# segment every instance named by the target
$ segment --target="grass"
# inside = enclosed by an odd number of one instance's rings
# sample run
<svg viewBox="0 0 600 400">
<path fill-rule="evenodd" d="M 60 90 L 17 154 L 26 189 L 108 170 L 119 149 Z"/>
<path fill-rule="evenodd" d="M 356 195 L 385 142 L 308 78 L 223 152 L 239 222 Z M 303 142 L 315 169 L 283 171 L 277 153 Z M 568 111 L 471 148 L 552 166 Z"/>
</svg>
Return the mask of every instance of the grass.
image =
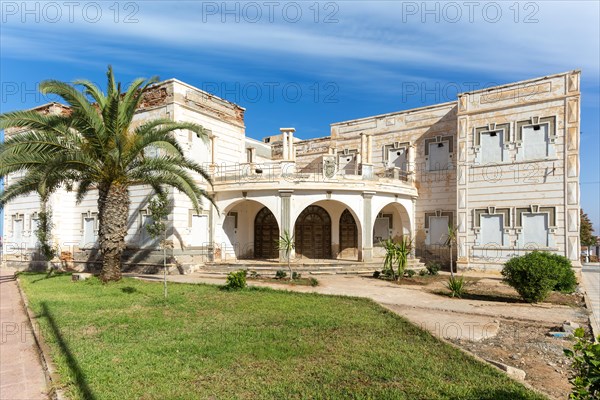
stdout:
<svg viewBox="0 0 600 400">
<path fill-rule="evenodd" d="M 170 284 L 168 301 L 162 300 L 162 284 L 129 279 L 105 286 L 95 280 L 71 283 L 69 275 L 44 278 L 44 274 L 23 274 L 20 278 L 60 376 L 58 384 L 64 387 L 69 397 L 77 399 L 116 399 L 129 398 L 152 399 L 265 399 L 512 399 L 543 399 L 498 371 L 473 359 L 374 303 L 364 299 L 295 293 L 253 288 L 237 291 L 221 291 L 218 286 L 204 285 Z"/>
</svg>

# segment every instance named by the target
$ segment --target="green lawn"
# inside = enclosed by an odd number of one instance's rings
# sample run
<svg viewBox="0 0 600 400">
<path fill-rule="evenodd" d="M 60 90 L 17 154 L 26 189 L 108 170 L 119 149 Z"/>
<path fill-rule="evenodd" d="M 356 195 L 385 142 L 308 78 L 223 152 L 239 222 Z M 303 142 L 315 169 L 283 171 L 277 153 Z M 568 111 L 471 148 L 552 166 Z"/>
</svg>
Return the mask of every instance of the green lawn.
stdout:
<svg viewBox="0 0 600 400">
<path fill-rule="evenodd" d="M 22 274 L 21 280 L 35 314 L 39 317 L 40 329 L 51 349 L 51 355 L 58 368 L 62 385 L 71 398 L 98 399 L 197 399 L 202 398 L 291 399 L 543 399 L 490 367 L 474 360 L 368 300 L 258 289 L 226 292 L 212 285 L 170 284 L 168 302 L 162 301 L 162 284 L 125 279 L 121 282 L 104 286 L 95 281 L 72 283 L 69 275 L 47 278 L 39 274 Z"/>
</svg>

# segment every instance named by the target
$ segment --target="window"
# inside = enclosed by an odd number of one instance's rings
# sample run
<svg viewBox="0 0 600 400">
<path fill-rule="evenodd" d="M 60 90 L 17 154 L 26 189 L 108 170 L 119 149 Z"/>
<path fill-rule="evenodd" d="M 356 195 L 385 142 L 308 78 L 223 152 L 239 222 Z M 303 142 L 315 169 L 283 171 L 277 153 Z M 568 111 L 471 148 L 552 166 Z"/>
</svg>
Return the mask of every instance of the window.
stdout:
<svg viewBox="0 0 600 400">
<path fill-rule="evenodd" d="M 522 227 L 523 241 L 525 248 L 534 246 L 548 247 L 548 214 L 542 213 L 543 214 L 524 213 L 522 216 Z"/>
<path fill-rule="evenodd" d="M 30 225 L 30 235 L 29 248 L 33 248 L 37 247 L 38 243 L 38 240 L 36 232 L 37 232 L 39 225 L 39 218 L 37 214 L 38 213 L 36 213 L 31 216 Z"/>
<path fill-rule="evenodd" d="M 503 215 L 481 215 L 480 223 L 481 235 L 480 244 L 484 246 L 493 245 L 491 244 L 503 246 Z"/>
<path fill-rule="evenodd" d="M 407 157 L 407 152 L 405 148 L 399 148 L 397 149 L 392 149 L 388 151 L 388 167 L 392 167 L 399 168 L 406 171 Z"/>
<path fill-rule="evenodd" d="M 89 211 L 81 214 L 81 226 L 80 224 L 82 234 L 80 246 L 82 248 L 91 248 L 95 246 L 97 242 L 98 230 L 98 222 L 97 213 Z"/>
<path fill-rule="evenodd" d="M 204 214 L 198 214 L 193 210 L 189 210 L 189 220 L 190 236 L 189 245 L 194 247 L 201 246 L 205 246 L 209 243 L 208 226 L 209 226 L 208 221 L 209 220 L 208 215 Z"/>
<path fill-rule="evenodd" d="M 143 247 L 151 245 L 154 239 L 150 235 L 148 232 L 147 227 L 153 223 L 153 219 L 151 215 L 147 214 L 147 211 L 141 211 L 140 234 L 140 246 Z"/>
<path fill-rule="evenodd" d="M 391 237 L 391 233 L 393 226 L 393 218 L 392 214 L 379 214 L 375 220 L 373 231 L 373 244 L 378 245 L 383 241 L 387 240 Z"/>
<path fill-rule="evenodd" d="M 542 207 L 537 205 L 532 205 L 528 207 L 516 209 L 516 229 L 518 237 L 518 243 L 520 247 L 525 249 L 546 248 L 553 246 L 553 234 L 556 228 L 556 209 L 552 206 L 546 206 Z"/>
<path fill-rule="evenodd" d="M 433 217 L 429 217 L 429 245 L 444 245 L 448 236 L 449 217 L 445 216 L 435 217 L 431 216 Z"/>
<path fill-rule="evenodd" d="M 441 246 L 445 245 L 448 235 L 448 229 L 453 223 L 453 213 L 439 210 L 429 213 L 425 213 L 425 225 L 426 239 L 425 243 L 428 245 Z"/>
<path fill-rule="evenodd" d="M 246 148 L 246 162 L 248 163 L 252 163 L 254 162 L 253 157 L 253 148 Z"/>
<path fill-rule="evenodd" d="M 447 170 L 452 168 L 453 139 L 452 136 L 436 136 L 438 137 L 427 139 L 425 141 L 425 154 L 427 169 L 429 171 L 434 171 Z"/>
<path fill-rule="evenodd" d="M 503 208 L 489 207 L 485 209 L 475 209 L 473 218 L 474 224 L 474 230 L 476 234 L 478 245 L 485 247 L 500 247 L 508 244 L 508 230 L 510 227 L 510 208 Z"/>
<path fill-rule="evenodd" d="M 449 159 L 449 146 L 444 142 L 438 143 L 429 143 L 429 170 L 432 171 L 444 170 L 448 169 Z"/>
<path fill-rule="evenodd" d="M 492 123 L 488 125 L 481 127 L 475 129 L 474 142 L 474 149 L 477 163 L 481 164 L 500 163 L 508 160 L 508 155 L 507 153 L 510 140 L 510 124 L 498 124 Z"/>
<path fill-rule="evenodd" d="M 543 159 L 555 156 L 554 141 L 555 143 L 555 117 L 547 117 L 543 118 L 533 117 L 529 120 L 517 122 L 517 126 L 516 133 L 517 133 L 516 142 L 518 151 L 517 156 L 517 161 Z"/>
<path fill-rule="evenodd" d="M 24 220 L 24 214 L 15 214 L 12 218 L 12 240 L 16 245 L 20 246 L 23 240 Z"/>
<path fill-rule="evenodd" d="M 338 154 L 338 169 L 341 174 L 354 175 L 357 173 L 357 165 L 356 160 L 357 150 L 351 150 L 345 149 L 343 152 Z"/>
</svg>

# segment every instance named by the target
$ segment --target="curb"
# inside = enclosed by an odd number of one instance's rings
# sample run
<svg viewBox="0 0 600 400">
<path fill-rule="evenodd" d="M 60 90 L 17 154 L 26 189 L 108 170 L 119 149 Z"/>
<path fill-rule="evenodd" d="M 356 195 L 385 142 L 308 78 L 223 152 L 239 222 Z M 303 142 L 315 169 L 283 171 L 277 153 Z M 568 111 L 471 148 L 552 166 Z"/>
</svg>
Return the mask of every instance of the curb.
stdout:
<svg viewBox="0 0 600 400">
<path fill-rule="evenodd" d="M 594 341 L 597 341 L 597 338 L 600 337 L 600 321 L 597 320 L 593 310 L 591 302 L 590 302 L 587 290 L 584 291 L 584 296 L 586 308 L 589 312 L 588 318 Z M 585 285 L 581 285 L 585 288 Z"/>
<path fill-rule="evenodd" d="M 34 338 L 36 344 L 38 355 L 40 359 L 48 388 L 48 398 L 55 400 L 66 400 L 68 399 L 62 390 L 54 385 L 55 380 L 53 377 L 57 376 L 56 369 L 49 356 L 49 349 L 38 330 L 34 329 L 34 325 L 33 322 L 35 319 L 32 313 L 27 299 L 21 285 L 19 277 L 15 274 L 15 279 L 22 303 L 26 312 L 28 324 Z"/>
</svg>

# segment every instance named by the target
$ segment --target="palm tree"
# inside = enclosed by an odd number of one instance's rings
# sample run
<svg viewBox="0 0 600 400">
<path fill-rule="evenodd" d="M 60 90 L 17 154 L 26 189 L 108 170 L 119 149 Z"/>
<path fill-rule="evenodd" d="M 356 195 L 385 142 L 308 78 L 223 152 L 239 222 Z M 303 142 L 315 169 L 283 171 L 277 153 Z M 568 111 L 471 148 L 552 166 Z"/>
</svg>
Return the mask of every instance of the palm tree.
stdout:
<svg viewBox="0 0 600 400">
<path fill-rule="evenodd" d="M 91 81 L 81 80 L 71 84 L 54 80 L 43 81 L 40 85 L 40 91 L 44 94 L 54 94 L 63 99 L 70 108 L 68 113 L 57 115 L 44 115 L 33 110 L 9 112 L 0 116 L 0 129 L 12 127 L 25 128 L 25 132 L 15 134 L 0 145 L 0 176 L 19 171 L 28 171 L 43 166 L 48 173 L 63 180 L 72 175 L 76 184 L 76 198 L 79 203 L 93 188 L 98 190 L 99 239 L 103 260 L 101 278 L 104 282 L 120 280 L 121 276 L 121 256 L 124 249 L 130 201 L 129 188 L 133 185 L 145 184 L 151 186 L 156 193 L 162 193 L 162 185 L 176 188 L 189 197 L 195 209 L 199 211 L 202 198 L 209 198 L 206 192 L 197 185 L 193 172 L 210 182 L 209 177 L 200 165 L 186 158 L 181 147 L 173 135 L 175 130 L 190 130 L 205 141 L 207 137 L 202 125 L 186 122 L 177 122 L 167 119 L 149 120 L 134 128 L 132 121 L 148 86 L 157 82 L 157 78 L 148 79 L 140 78 L 133 81 L 125 92 L 121 92 L 121 84 L 115 82 L 112 69 L 109 65 L 107 75 L 108 81 L 106 94 Z"/>
<path fill-rule="evenodd" d="M 397 263 L 398 275 L 397 279 L 400 280 L 404 274 L 405 269 L 408 261 L 408 257 L 411 251 L 412 247 L 412 239 L 406 236 L 402 236 L 400 242 L 396 246 L 396 250 L 395 254 Z"/>
<path fill-rule="evenodd" d="M 287 261 L 288 268 L 290 275 L 290 281 L 293 280 L 293 272 L 291 266 L 291 254 L 295 246 L 295 242 L 293 236 L 292 237 L 286 229 L 283 234 L 277 242 L 278 250 L 283 251 L 286 257 Z"/>
</svg>

